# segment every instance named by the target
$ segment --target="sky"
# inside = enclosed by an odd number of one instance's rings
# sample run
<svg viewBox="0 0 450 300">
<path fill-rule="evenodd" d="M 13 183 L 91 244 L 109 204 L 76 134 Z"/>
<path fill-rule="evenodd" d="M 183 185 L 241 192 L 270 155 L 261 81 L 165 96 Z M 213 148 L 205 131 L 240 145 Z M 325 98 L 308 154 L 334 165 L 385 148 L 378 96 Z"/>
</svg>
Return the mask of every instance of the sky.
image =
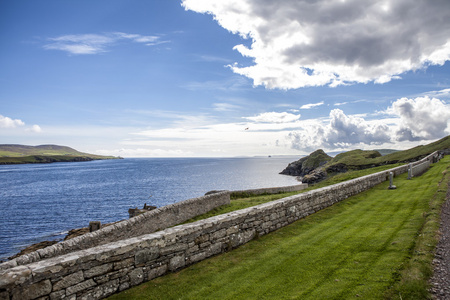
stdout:
<svg viewBox="0 0 450 300">
<path fill-rule="evenodd" d="M 418 0 L 412 5 L 410 0 L 316 0 L 170 0 L 0 0 L 0 144 L 18 144 L 33 145 L 50 144 L 65 145 L 87 153 L 128 157 L 216 157 L 290 155 L 306 155 L 319 148 L 332 152 L 360 149 L 405 149 L 432 142 L 450 134 L 450 0 Z"/>
</svg>

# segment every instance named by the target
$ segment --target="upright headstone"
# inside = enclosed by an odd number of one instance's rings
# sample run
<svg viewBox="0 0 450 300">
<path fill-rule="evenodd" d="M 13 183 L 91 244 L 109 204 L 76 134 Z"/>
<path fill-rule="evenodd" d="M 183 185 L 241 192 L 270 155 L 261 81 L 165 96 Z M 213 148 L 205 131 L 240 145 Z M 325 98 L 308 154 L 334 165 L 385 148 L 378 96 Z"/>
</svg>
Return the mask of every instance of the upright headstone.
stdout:
<svg viewBox="0 0 450 300">
<path fill-rule="evenodd" d="M 396 189 L 396 187 L 397 186 L 393 185 L 393 174 L 394 176 L 393 172 L 389 172 L 389 176 L 390 184 L 388 189 Z"/>
<path fill-rule="evenodd" d="M 410 162 L 408 169 L 408 178 L 406 179 L 412 179 L 413 176 L 412 171 L 412 165 Z"/>
</svg>

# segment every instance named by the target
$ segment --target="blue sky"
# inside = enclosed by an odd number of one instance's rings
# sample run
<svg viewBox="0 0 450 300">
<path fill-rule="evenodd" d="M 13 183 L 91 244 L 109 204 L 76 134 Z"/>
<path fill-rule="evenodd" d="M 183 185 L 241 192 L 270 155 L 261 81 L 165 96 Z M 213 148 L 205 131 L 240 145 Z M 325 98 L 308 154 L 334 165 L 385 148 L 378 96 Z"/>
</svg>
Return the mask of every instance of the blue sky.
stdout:
<svg viewBox="0 0 450 300">
<path fill-rule="evenodd" d="M 386 148 L 403 149 L 431 142 L 450 134 L 450 1 L 417 1 L 413 8 L 407 0 L 353 1 L 349 0 L 309 1 L 204 0 L 167 1 L 163 0 L 139 1 L 132 0 L 86 1 L 27 0 L 23 1 L 2 0 L 0 7 L 0 143 L 33 145 L 46 144 L 67 145 L 84 152 L 129 157 L 296 155 L 307 154 L 318 148 L 331 152 L 344 150 Z"/>
</svg>

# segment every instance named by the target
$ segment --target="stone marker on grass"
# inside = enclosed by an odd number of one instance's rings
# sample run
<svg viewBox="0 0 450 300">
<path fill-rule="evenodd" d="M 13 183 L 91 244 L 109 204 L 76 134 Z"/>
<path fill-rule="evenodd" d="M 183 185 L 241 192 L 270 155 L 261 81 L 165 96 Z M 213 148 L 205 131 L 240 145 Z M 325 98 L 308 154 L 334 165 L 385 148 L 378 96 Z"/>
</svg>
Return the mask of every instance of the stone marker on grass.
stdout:
<svg viewBox="0 0 450 300">
<path fill-rule="evenodd" d="M 393 172 L 389 172 L 389 176 L 390 184 L 388 188 L 389 189 L 396 189 L 396 187 L 397 186 L 393 185 L 393 174 L 394 176 Z"/>
</svg>

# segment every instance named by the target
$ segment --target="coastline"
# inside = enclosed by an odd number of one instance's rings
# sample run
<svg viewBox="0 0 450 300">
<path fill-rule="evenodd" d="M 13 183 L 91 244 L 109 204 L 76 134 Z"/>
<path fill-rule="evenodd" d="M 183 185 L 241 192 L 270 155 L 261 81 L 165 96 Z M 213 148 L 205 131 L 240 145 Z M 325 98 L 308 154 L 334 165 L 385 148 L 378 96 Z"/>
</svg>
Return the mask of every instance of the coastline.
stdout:
<svg viewBox="0 0 450 300">
<path fill-rule="evenodd" d="M 62 155 L 54 156 L 32 155 L 33 156 L 13 157 L 0 157 L 0 165 L 24 164 L 37 164 L 44 163 L 67 162 L 78 162 L 99 160 L 122 159 L 122 157 L 102 157 L 80 156 L 70 156 Z"/>
<path fill-rule="evenodd" d="M 31 253 L 40 249 L 43 249 L 47 247 L 58 243 L 64 241 L 77 237 L 89 232 L 89 227 L 81 227 L 83 228 L 78 228 L 69 230 L 66 235 L 63 239 L 53 240 L 46 240 L 29 245 L 22 249 L 17 253 L 11 256 L 6 258 L 6 260 L 0 260 L 0 263 L 9 261 L 23 255 Z M 121 221 L 117 221 L 117 222 L 102 224 L 102 228 L 105 227 L 112 225 Z"/>
</svg>

